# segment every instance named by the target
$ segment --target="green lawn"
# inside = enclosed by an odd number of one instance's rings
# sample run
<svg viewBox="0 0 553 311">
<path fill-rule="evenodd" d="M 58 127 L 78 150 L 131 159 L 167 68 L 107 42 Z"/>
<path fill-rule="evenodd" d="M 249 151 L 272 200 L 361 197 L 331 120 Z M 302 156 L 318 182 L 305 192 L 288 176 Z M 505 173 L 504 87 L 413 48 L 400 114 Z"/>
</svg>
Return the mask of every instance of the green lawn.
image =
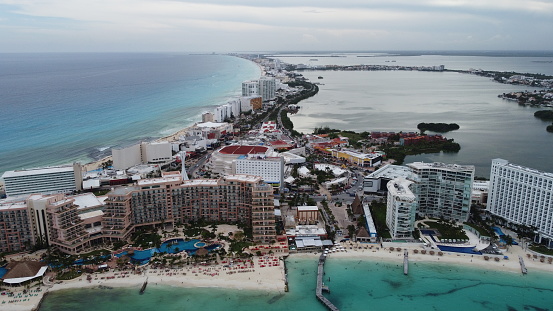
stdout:
<svg viewBox="0 0 553 311">
<path fill-rule="evenodd" d="M 437 229 L 440 233 L 440 239 L 468 239 L 468 236 L 464 232 L 462 226 L 455 226 L 449 223 L 440 222 L 436 221 L 425 221 L 425 223 L 431 228 Z"/>
<path fill-rule="evenodd" d="M 553 256 L 553 249 L 549 249 L 542 245 L 533 245 L 529 247 L 531 250 L 542 254 L 547 255 Z"/>
</svg>

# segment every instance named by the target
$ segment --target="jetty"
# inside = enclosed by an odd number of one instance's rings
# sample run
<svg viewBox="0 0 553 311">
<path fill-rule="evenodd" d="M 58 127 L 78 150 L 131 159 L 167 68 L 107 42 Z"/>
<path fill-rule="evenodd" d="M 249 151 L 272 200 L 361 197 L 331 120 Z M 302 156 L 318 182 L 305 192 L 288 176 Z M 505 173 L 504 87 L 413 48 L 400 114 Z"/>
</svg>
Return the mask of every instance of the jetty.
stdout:
<svg viewBox="0 0 553 311">
<path fill-rule="evenodd" d="M 325 254 L 321 254 L 319 258 L 318 267 L 317 278 L 316 295 L 317 299 L 327 307 L 327 309 L 334 311 L 339 311 L 339 309 L 334 305 L 325 297 L 322 295 L 323 291 L 330 292 L 329 288 L 328 287 L 324 285 L 323 281 L 324 273 L 324 266 L 326 259 L 326 258 Z"/>
<path fill-rule="evenodd" d="M 143 294 L 145 291 L 148 283 L 148 279 L 146 279 L 146 280 L 143 284 L 139 292 L 139 294 Z"/>
<path fill-rule="evenodd" d="M 404 275 L 408 275 L 409 265 L 408 255 L 408 251 L 406 248 L 404 251 L 404 256 L 403 269 Z"/>
<path fill-rule="evenodd" d="M 522 275 L 523 274 L 527 274 L 528 271 L 526 267 L 523 259 L 522 256 L 519 256 L 519 261 L 521 268 Z"/>
</svg>

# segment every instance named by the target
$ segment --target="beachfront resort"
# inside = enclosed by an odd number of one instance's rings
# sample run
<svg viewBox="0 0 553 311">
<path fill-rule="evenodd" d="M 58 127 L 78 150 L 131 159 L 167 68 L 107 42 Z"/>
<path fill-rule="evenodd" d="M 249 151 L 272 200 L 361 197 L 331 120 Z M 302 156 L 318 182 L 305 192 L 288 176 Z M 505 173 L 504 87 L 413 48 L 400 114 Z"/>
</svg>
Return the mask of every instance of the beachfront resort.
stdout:
<svg viewBox="0 0 553 311">
<path fill-rule="evenodd" d="M 137 286 L 143 289 L 160 284 L 190 287 L 195 286 L 264 289 L 277 292 L 288 290 L 285 260 L 288 256 L 306 256 L 324 265 L 326 258 L 374 258 L 394 262 L 439 261 L 526 273 L 537 270 L 553 271 L 553 174 L 514 164 L 502 159 L 492 160 L 489 180 L 476 179 L 473 165 L 416 162 L 400 165 L 402 148 L 441 146 L 451 141 L 442 136 L 417 133 L 344 132 L 325 128 L 308 135 L 295 132 L 287 115 L 297 110 L 299 101 L 315 94 L 319 88 L 294 72 L 287 72 L 281 63 L 272 59 L 247 56 L 263 68 L 264 77 L 242 83 L 242 96 L 202 115 L 202 121 L 161 139 L 113 148 L 111 156 L 89 164 L 10 171 L 2 174 L 4 198 L 0 201 L 1 304 L 13 310 L 30 310 L 38 306 L 44 293 L 60 289 L 93 286 Z M 325 304 L 321 283 L 316 296 Z"/>
</svg>

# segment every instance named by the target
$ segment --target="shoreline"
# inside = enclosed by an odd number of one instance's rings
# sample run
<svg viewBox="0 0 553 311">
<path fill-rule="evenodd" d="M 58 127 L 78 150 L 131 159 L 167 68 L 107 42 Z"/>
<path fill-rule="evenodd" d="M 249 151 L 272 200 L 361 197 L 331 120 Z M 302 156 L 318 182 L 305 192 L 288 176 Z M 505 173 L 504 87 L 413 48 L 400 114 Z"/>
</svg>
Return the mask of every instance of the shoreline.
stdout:
<svg viewBox="0 0 553 311">
<path fill-rule="evenodd" d="M 11 310 L 18 311 L 36 310 L 48 293 L 79 288 L 97 288 L 103 286 L 110 288 L 135 288 L 138 292 L 145 280 L 149 280 L 146 290 L 159 286 L 164 286 L 186 288 L 212 288 L 283 293 L 285 286 L 285 274 L 283 261 L 278 258 L 278 265 L 264 267 L 260 267 L 257 257 L 253 257 L 255 264 L 249 267 L 226 267 L 222 264 L 210 266 L 189 266 L 177 269 L 154 269 L 148 268 L 140 274 L 133 274 L 129 271 L 112 271 L 100 274 L 94 274 L 92 279 L 88 281 L 85 275 L 69 281 L 58 281 L 51 287 L 45 289 L 37 296 L 23 302 L 6 304 Z M 401 249 L 392 251 L 388 248 L 380 248 L 378 244 L 352 243 L 346 242 L 341 244 L 346 250 L 329 253 L 328 260 L 335 261 L 360 260 L 375 261 L 403 265 L 403 250 L 407 249 L 409 253 L 409 261 L 410 265 L 418 263 L 456 266 L 472 269 L 486 270 L 500 273 L 521 274 L 518 256 L 523 256 L 529 274 L 538 273 L 549 273 L 553 278 L 553 265 L 539 260 L 528 258 L 525 251 L 520 246 L 513 246 L 504 254 L 510 257 L 496 262 L 493 257 L 486 261 L 483 255 L 473 255 L 447 252 L 443 252 L 443 256 L 418 253 L 414 254 L 413 250 L 422 248 L 409 246 Z M 321 252 L 311 252 L 309 253 L 296 253 L 290 254 L 287 260 L 301 259 L 317 261 Z M 11 300 L 2 296 L 1 300 Z"/>
<path fill-rule="evenodd" d="M 157 138 L 156 138 L 151 141 L 155 142 L 170 142 L 177 141 L 179 137 L 185 134 L 191 128 L 201 121 L 201 120 L 195 122 L 182 128 L 171 134 Z M 82 165 L 84 171 L 87 172 L 96 170 L 101 168 L 101 164 L 109 160 L 113 160 L 112 155 L 108 155 L 100 159 L 91 161 L 86 163 Z M 259 76 L 262 77 L 266 75 L 265 68 L 260 64 L 254 61 L 250 60 L 246 58 L 238 57 L 240 56 L 228 55 L 249 61 L 256 65 L 259 69 Z"/>
</svg>

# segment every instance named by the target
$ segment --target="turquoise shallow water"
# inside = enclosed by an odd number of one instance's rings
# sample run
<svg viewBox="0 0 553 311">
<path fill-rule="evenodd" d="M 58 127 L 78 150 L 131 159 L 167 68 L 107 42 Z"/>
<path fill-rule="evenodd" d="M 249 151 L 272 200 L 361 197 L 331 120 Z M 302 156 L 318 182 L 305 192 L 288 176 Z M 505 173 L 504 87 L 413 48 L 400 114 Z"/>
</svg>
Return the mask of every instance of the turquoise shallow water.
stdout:
<svg viewBox="0 0 553 311">
<path fill-rule="evenodd" d="M 447 265 L 422 263 L 412 264 L 409 276 L 404 276 L 402 268 L 395 264 L 386 264 L 375 261 L 334 259 L 330 258 L 327 263 L 325 281 L 332 291 L 327 297 L 341 310 L 530 310 L 551 310 L 553 306 L 553 274 L 534 271 L 525 276 L 515 273 L 500 272 Z M 270 293 L 259 291 L 245 291 L 209 288 L 194 288 L 186 289 L 150 285 L 144 295 L 138 295 L 139 287 L 120 289 L 83 289 L 54 292 L 46 300 L 39 311 L 69 310 L 92 311 L 117 310 L 121 311 L 162 310 L 282 310 L 326 310 L 314 297 L 316 278 L 316 259 L 293 258 L 286 260 L 289 271 L 290 293 Z"/>
<path fill-rule="evenodd" d="M 241 95 L 241 81 L 258 78 L 261 70 L 254 63 L 240 58 L 223 55 L 193 55 L 162 53 L 145 54 L 139 53 L 54 53 L 50 54 L 3 54 L 0 58 L 0 126 L 3 135 L 0 147 L 0 171 L 68 163 L 79 160 L 85 162 L 111 154 L 109 147 L 125 145 L 168 135 L 195 122 L 201 121 L 200 114 L 226 102 L 230 97 Z"/>
</svg>

